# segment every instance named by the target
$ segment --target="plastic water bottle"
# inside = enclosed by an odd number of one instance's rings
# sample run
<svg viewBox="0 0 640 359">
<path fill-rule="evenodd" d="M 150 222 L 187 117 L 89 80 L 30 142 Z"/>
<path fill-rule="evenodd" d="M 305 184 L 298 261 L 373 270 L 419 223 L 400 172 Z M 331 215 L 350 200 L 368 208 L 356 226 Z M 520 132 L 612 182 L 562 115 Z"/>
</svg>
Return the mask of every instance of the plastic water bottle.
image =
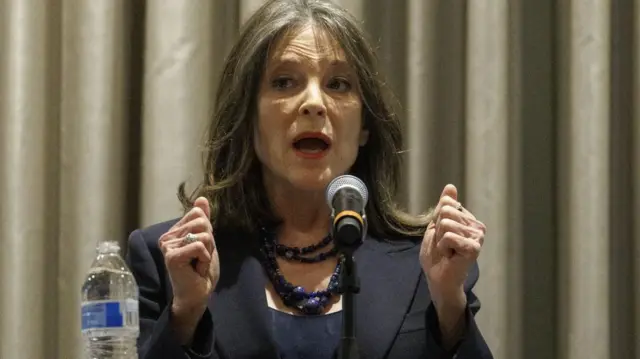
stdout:
<svg viewBox="0 0 640 359">
<path fill-rule="evenodd" d="M 120 254 L 120 247 L 118 243 L 113 241 L 98 242 L 96 257 L 82 287 L 82 334 L 86 359 L 138 359 L 136 343 L 139 334 L 138 289 L 137 283 Z"/>
</svg>

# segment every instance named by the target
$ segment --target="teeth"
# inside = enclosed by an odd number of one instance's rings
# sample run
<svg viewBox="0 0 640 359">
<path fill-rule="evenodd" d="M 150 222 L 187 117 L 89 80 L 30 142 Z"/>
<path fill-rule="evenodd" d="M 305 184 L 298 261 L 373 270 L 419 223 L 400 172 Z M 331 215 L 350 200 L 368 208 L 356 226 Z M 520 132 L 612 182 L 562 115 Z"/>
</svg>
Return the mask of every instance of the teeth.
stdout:
<svg viewBox="0 0 640 359">
<path fill-rule="evenodd" d="M 322 149 L 316 148 L 318 149 L 300 149 L 300 152 L 306 153 L 310 153 L 313 154 L 318 153 L 323 151 L 323 149 Z"/>
</svg>

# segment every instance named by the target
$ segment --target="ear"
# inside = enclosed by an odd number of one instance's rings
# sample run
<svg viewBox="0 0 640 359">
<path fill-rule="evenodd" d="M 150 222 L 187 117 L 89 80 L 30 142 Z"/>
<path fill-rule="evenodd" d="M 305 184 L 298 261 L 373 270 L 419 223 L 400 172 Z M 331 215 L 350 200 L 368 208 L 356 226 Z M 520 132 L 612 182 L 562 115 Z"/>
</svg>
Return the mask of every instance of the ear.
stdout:
<svg viewBox="0 0 640 359">
<path fill-rule="evenodd" d="M 365 129 L 362 129 L 360 133 L 359 143 L 360 147 L 362 147 L 366 145 L 368 141 L 369 137 L 369 130 Z"/>
</svg>

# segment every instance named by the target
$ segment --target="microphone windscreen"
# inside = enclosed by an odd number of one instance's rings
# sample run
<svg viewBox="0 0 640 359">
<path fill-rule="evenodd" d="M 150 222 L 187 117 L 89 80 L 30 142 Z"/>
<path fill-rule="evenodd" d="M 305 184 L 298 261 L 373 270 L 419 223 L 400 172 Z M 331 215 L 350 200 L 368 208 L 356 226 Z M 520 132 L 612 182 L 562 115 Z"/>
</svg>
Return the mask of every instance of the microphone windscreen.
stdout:
<svg viewBox="0 0 640 359">
<path fill-rule="evenodd" d="M 358 192 L 361 196 L 363 201 L 362 205 L 365 206 L 368 200 L 368 191 L 366 186 L 363 181 L 356 177 L 351 175 L 343 175 L 337 177 L 330 182 L 327 186 L 326 191 L 326 201 L 330 208 L 334 207 L 333 206 L 333 200 L 335 195 L 341 190 L 345 188 L 349 188 L 354 190 Z"/>
</svg>

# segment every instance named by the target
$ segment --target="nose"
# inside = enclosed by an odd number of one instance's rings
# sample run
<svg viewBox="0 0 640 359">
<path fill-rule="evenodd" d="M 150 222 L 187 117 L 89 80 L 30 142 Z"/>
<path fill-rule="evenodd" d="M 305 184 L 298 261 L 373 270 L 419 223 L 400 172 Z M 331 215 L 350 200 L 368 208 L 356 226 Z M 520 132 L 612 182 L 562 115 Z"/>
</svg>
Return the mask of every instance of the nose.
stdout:
<svg viewBox="0 0 640 359">
<path fill-rule="evenodd" d="M 323 100 L 322 92 L 319 86 L 315 82 L 310 81 L 305 92 L 305 97 L 301 105 L 299 110 L 299 114 L 305 116 L 316 116 L 323 117 L 326 113 L 326 107 Z"/>
</svg>

